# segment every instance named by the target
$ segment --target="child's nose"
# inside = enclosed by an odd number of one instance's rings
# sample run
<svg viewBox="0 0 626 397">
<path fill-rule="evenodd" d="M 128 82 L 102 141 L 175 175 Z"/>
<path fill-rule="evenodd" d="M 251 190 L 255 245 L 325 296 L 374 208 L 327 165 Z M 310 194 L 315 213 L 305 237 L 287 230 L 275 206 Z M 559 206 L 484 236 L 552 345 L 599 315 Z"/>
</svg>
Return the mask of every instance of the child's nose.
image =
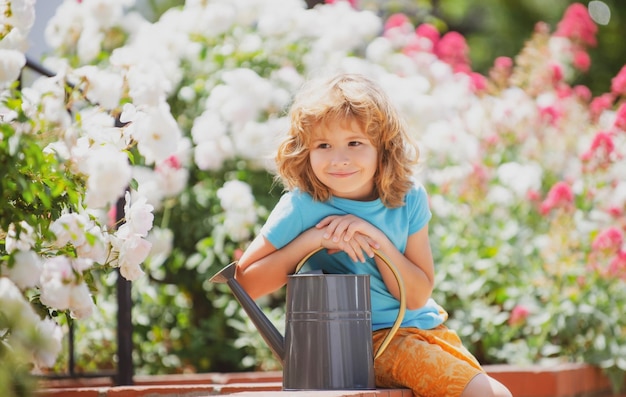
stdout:
<svg viewBox="0 0 626 397">
<path fill-rule="evenodd" d="M 340 165 L 345 165 L 349 163 L 350 161 L 349 157 L 345 151 L 341 150 L 337 150 L 334 154 L 332 160 L 333 164 Z"/>
</svg>

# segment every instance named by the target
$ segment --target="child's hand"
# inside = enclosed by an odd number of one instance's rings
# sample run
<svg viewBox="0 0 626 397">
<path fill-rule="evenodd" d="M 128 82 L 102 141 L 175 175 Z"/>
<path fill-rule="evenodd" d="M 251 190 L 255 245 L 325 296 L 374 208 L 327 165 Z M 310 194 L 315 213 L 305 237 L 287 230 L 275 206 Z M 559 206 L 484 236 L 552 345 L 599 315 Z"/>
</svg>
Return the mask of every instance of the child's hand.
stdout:
<svg viewBox="0 0 626 397">
<path fill-rule="evenodd" d="M 365 254 L 370 257 L 374 257 L 374 249 L 378 249 L 380 244 L 376 241 L 380 236 L 381 232 L 376 228 L 362 219 L 352 215 L 345 215 L 343 216 L 330 216 L 325 218 L 316 225 L 317 229 L 324 229 L 322 244 L 331 253 L 339 251 L 343 251 L 347 253 L 353 261 L 365 262 Z"/>
</svg>

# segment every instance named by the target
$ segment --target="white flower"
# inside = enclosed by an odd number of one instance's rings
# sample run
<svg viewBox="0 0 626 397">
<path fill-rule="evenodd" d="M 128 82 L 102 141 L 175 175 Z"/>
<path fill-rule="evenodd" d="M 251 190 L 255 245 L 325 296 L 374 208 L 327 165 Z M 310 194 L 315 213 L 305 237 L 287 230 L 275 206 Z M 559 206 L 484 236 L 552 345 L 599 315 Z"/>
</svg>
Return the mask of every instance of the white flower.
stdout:
<svg viewBox="0 0 626 397">
<path fill-rule="evenodd" d="M 116 260 L 112 262 L 112 265 L 120 268 L 122 276 L 131 281 L 135 280 L 144 274 L 139 265 L 146 259 L 150 251 L 151 243 L 137 235 L 133 235 L 133 236 L 121 238 L 113 235 L 112 242 L 113 248 L 119 254 Z"/>
<path fill-rule="evenodd" d="M 106 145 L 90 151 L 87 160 L 87 172 L 88 176 L 86 202 L 89 207 L 96 208 L 102 208 L 116 202 L 118 198 L 122 195 L 129 185 L 132 173 L 126 154 L 117 150 L 109 145 Z"/>
<path fill-rule="evenodd" d="M 89 317 L 93 313 L 94 304 L 88 287 L 84 282 L 77 285 L 74 285 L 70 288 L 69 307 L 72 317 L 75 318 L 80 319 Z"/>
<path fill-rule="evenodd" d="M 235 88 L 224 85 L 219 85 L 212 90 L 210 96 L 207 100 L 207 105 L 210 109 L 214 109 L 219 112 L 220 117 L 227 122 L 237 124 L 241 124 L 255 119 L 259 108 L 262 108 L 264 104 L 257 103 L 254 97 L 244 92 L 238 92 Z"/>
<path fill-rule="evenodd" d="M 100 105 L 104 108 L 110 110 L 115 108 L 119 105 L 120 99 L 122 95 L 123 83 L 122 77 L 119 73 L 115 73 L 103 70 L 95 66 L 89 65 L 74 70 L 74 73 L 86 80 L 86 87 L 84 91 L 88 99 L 94 103 Z"/>
<path fill-rule="evenodd" d="M 54 244 L 58 247 L 63 247 L 70 242 L 74 245 L 80 245 L 84 244 L 86 240 L 85 235 L 85 227 L 90 221 L 84 214 L 74 213 L 65 213 L 51 224 L 50 231 L 54 233 L 56 237 Z"/>
<path fill-rule="evenodd" d="M 34 229 L 28 224 L 24 221 L 20 222 L 20 227 L 19 238 L 16 226 L 13 224 L 10 225 L 5 241 L 5 248 L 8 253 L 11 253 L 17 250 L 22 251 L 28 251 L 34 246 L 35 242 L 35 236 Z"/>
<path fill-rule="evenodd" d="M 152 214 L 153 208 L 149 203 L 148 205 L 145 197 L 139 197 L 131 203 L 131 196 L 130 192 L 126 192 L 125 197 L 126 202 L 124 207 L 125 217 L 125 222 L 118 230 L 116 234 L 126 236 L 137 235 L 142 237 L 146 236 L 153 225 L 154 215 Z"/>
<path fill-rule="evenodd" d="M 27 32 L 31 29 L 35 20 L 35 0 L 21 0 L 19 1 L 10 1 L 9 3 L 11 12 L 3 16 L 2 22 L 20 30 Z"/>
<path fill-rule="evenodd" d="M 458 124 L 458 120 L 443 121 L 434 122 L 429 125 L 421 141 L 431 157 L 442 156 L 457 164 L 461 164 L 474 161 L 478 155 L 479 143 L 477 138 L 467 133 L 463 130 L 462 126 Z"/>
<path fill-rule="evenodd" d="M 12 267 L 6 268 L 6 273 L 11 280 L 21 289 L 23 290 L 37 285 L 42 271 L 42 262 L 39 256 L 33 251 L 19 251 L 14 254 L 14 262 Z"/>
<path fill-rule="evenodd" d="M 147 259 L 151 267 L 156 267 L 161 265 L 169 256 L 172 250 L 173 246 L 174 235 L 171 229 L 154 227 L 150 232 L 147 239 L 151 244 L 151 247 L 149 255 Z"/>
<path fill-rule="evenodd" d="M 217 195 L 220 200 L 221 206 L 227 211 L 251 208 L 254 204 L 254 197 L 250 185 L 242 181 L 236 180 L 232 180 L 224 183 L 224 185 L 217 191 Z"/>
<path fill-rule="evenodd" d="M 60 310 L 70 310 L 75 318 L 83 318 L 90 315 L 92 310 L 93 304 L 87 285 L 83 282 L 77 282 L 76 275 L 90 268 L 93 263 L 87 259 L 73 259 L 63 256 L 58 256 L 49 259 L 44 262 L 43 271 L 40 278 L 41 291 L 40 300 L 46 306 Z"/>
<path fill-rule="evenodd" d="M 177 95 L 179 99 L 183 100 L 182 101 L 190 103 L 196 100 L 197 96 L 195 91 L 194 90 L 194 89 L 188 86 L 183 86 L 179 91 Z"/>
<path fill-rule="evenodd" d="M 90 138 L 90 147 L 108 144 L 120 151 L 125 150 L 131 143 L 131 139 L 125 128 L 116 127 L 114 118 L 108 113 L 103 111 L 99 106 L 98 108 L 88 108 L 80 111 L 81 124 L 84 136 Z"/>
<path fill-rule="evenodd" d="M 540 165 L 536 163 L 521 164 L 516 162 L 502 163 L 497 170 L 497 175 L 499 180 L 503 185 L 508 187 L 515 193 L 518 198 L 525 198 L 529 191 L 539 191 L 541 187 L 542 169 Z"/>
<path fill-rule="evenodd" d="M 6 277 L 0 277 L 0 313 L 6 316 L 6 318 L 17 324 L 23 323 L 21 324 L 30 325 L 35 324 L 38 318 L 32 307 L 24 297 L 24 296 L 16 284 L 10 279 Z"/>
<path fill-rule="evenodd" d="M 164 161 L 157 166 L 155 171 L 159 181 L 159 185 L 165 197 L 172 197 L 178 195 L 186 187 L 189 173 L 188 169 L 174 165 L 169 161 Z"/>
<path fill-rule="evenodd" d="M 236 10 L 232 5 L 225 2 L 219 3 L 215 1 L 204 6 L 194 5 L 190 4 L 186 5 L 184 13 L 181 17 L 186 16 L 189 23 L 189 28 L 191 32 L 199 33 L 207 37 L 216 37 L 226 32 L 232 27 L 235 22 L 236 14 Z"/>
<path fill-rule="evenodd" d="M 48 21 L 44 34 L 45 39 L 47 44 L 54 49 L 73 45 L 77 41 L 80 36 L 84 22 L 88 16 L 87 10 L 77 2 L 70 2 L 64 1 L 57 7 L 55 15 Z"/>
<path fill-rule="evenodd" d="M 378 64 L 384 64 L 389 57 L 394 53 L 394 49 L 392 44 L 387 38 L 383 37 L 377 37 L 371 41 L 367 47 L 366 54 L 366 59 Z"/>
<path fill-rule="evenodd" d="M 176 121 L 170 113 L 169 107 L 166 103 L 162 103 L 159 107 L 151 107 L 137 113 L 135 118 L 130 126 L 131 135 L 137 142 L 137 148 L 144 157 L 147 165 L 164 160 L 176 152 L 182 134 Z"/>
<path fill-rule="evenodd" d="M 49 307 L 61 310 L 69 309 L 70 305 L 70 300 L 71 288 L 75 281 L 74 271 L 71 264 L 70 259 L 64 256 L 58 256 L 47 259 L 44 263 L 43 270 L 40 279 L 41 292 L 40 299 L 43 304 Z"/>
<path fill-rule="evenodd" d="M 25 56 L 21 51 L 0 48 L 0 88 L 13 82 L 18 78 L 20 73 L 26 62 Z"/>
<path fill-rule="evenodd" d="M 84 232 L 89 236 L 83 244 L 75 246 L 76 252 L 78 257 L 101 264 L 105 263 L 109 252 L 108 235 L 100 226 L 94 224 L 91 228 Z"/>
<path fill-rule="evenodd" d="M 507 207 L 511 205 L 515 202 L 515 197 L 513 193 L 508 189 L 502 186 L 497 185 L 491 187 L 486 197 L 487 202 Z"/>
<path fill-rule="evenodd" d="M 93 19 L 93 23 L 102 28 L 109 28 L 118 23 L 123 16 L 125 8 L 134 5 L 135 0 L 91 0 L 87 2 L 84 2 L 84 6 L 89 13 L 89 14 Z"/>
<path fill-rule="evenodd" d="M 38 323 L 36 328 L 39 334 L 43 337 L 40 344 L 37 345 L 33 353 L 33 362 L 39 367 L 52 367 L 55 363 L 58 356 L 62 349 L 63 332 L 60 326 L 53 320 L 49 318 L 45 318 Z"/>
<path fill-rule="evenodd" d="M 194 120 L 191 132 L 192 139 L 195 144 L 199 144 L 203 142 L 219 140 L 221 138 L 226 135 L 227 129 L 226 123 L 223 122 L 219 114 L 211 110 L 205 110 L 201 115 Z"/>
<path fill-rule="evenodd" d="M 223 226 L 226 233 L 235 241 L 243 241 L 249 238 L 251 233 L 250 230 L 257 220 L 257 215 L 254 206 L 254 197 L 250 185 L 244 182 L 236 180 L 232 180 L 225 183 L 222 188 L 218 189 L 217 194 L 221 204 L 225 211 Z"/>
<path fill-rule="evenodd" d="M 242 211 L 227 211 L 223 224 L 224 229 L 230 238 L 234 241 L 244 241 L 250 238 L 251 234 L 251 229 L 254 225 L 257 219 L 256 213 L 253 208 Z"/>
<path fill-rule="evenodd" d="M 167 77 L 162 70 L 155 67 L 150 67 L 137 60 L 136 64 L 131 61 L 132 66 L 126 75 L 129 87 L 129 94 L 136 106 L 157 107 L 166 100 L 166 93 L 170 91 L 172 85 L 167 79 Z M 122 63 L 124 57 L 130 56 L 128 53 L 136 50 L 131 47 L 115 49 L 111 57 L 111 62 L 117 62 Z"/>
<path fill-rule="evenodd" d="M 200 170 L 219 170 L 223 165 L 225 161 L 234 158 L 234 148 L 230 138 L 224 136 L 216 141 L 208 141 L 198 144 L 194 149 L 194 161 Z"/>
<path fill-rule="evenodd" d="M 238 131 L 237 137 L 234 140 L 237 150 L 241 157 L 246 159 L 262 161 L 270 158 L 275 148 L 276 139 L 271 139 L 279 136 L 278 131 L 275 131 L 271 122 L 262 123 L 250 121 L 244 125 L 242 129 Z"/>
<path fill-rule="evenodd" d="M 56 323 L 49 318 L 41 320 L 31 305 L 13 282 L 5 277 L 0 277 L 0 315 L 7 319 L 11 331 L 5 343 L 14 348 L 26 348 L 31 350 L 33 355 L 33 362 L 40 367 L 48 367 L 54 364 L 62 346 L 63 333 Z"/>
<path fill-rule="evenodd" d="M 138 185 L 137 190 L 137 194 L 145 198 L 147 203 L 153 206 L 155 210 L 159 210 L 162 206 L 162 200 L 164 199 L 165 195 L 159 175 L 150 167 L 140 166 L 133 166 L 132 171 L 133 179 L 136 180 Z"/>
<path fill-rule="evenodd" d="M 136 201 L 131 204 L 131 196 L 128 191 L 126 194 L 125 215 L 125 222 L 111 237 L 111 241 L 113 256 L 112 260 L 110 264 L 115 267 L 119 267 L 122 276 L 131 281 L 140 277 L 143 273 L 139 265 L 146 259 L 150 251 L 151 243 L 144 238 L 152 227 L 153 217 L 152 211 L 153 207 L 146 203 L 145 197 L 139 197 Z"/>
<path fill-rule="evenodd" d="M 83 64 L 94 61 L 100 53 L 102 49 L 102 43 L 105 38 L 104 34 L 94 22 L 92 18 L 88 18 L 84 25 L 77 43 L 77 53 L 78 57 Z"/>
</svg>

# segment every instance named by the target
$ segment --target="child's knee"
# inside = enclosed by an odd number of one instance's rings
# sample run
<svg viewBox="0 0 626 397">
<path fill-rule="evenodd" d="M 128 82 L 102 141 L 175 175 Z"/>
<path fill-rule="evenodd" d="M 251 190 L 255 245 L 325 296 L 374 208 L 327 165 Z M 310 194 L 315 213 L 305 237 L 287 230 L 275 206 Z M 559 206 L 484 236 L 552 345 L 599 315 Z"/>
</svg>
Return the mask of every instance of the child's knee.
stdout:
<svg viewBox="0 0 626 397">
<path fill-rule="evenodd" d="M 501 383 L 485 374 L 478 374 L 470 381 L 461 395 L 461 397 L 512 397 L 511 392 Z"/>
</svg>

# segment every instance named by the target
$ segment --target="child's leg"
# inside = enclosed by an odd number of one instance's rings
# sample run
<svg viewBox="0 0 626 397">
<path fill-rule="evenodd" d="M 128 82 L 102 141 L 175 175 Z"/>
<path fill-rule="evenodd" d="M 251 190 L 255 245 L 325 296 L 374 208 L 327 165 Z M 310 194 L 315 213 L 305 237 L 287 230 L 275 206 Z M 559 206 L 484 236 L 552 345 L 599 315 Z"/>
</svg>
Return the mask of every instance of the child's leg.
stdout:
<svg viewBox="0 0 626 397">
<path fill-rule="evenodd" d="M 467 386 L 461 395 L 461 397 L 486 397 L 490 396 L 495 397 L 512 397 L 511 392 L 501 383 L 485 374 L 479 374 L 472 379 Z"/>
<path fill-rule="evenodd" d="M 423 330 L 408 328 L 403 328 L 399 330 L 385 351 L 375 362 L 376 382 L 379 387 L 410 387 L 416 397 L 457 397 L 462 396 L 464 391 L 473 379 L 484 372 L 476 360 L 462 345 L 456 333 L 447 329 L 444 325 L 432 330 Z M 386 335 L 386 330 L 374 332 L 374 348 L 378 347 Z M 474 388 L 485 391 L 483 377 L 488 378 L 482 374 L 467 392 L 473 392 Z"/>
</svg>

